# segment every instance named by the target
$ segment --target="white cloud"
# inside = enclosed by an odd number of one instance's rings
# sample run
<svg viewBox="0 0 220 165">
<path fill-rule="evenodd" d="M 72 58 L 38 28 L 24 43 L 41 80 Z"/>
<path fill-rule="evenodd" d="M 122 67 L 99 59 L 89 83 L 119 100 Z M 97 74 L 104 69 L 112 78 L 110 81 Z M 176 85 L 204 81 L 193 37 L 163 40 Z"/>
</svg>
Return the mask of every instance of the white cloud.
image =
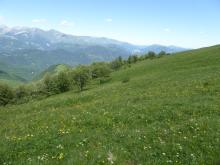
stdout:
<svg viewBox="0 0 220 165">
<path fill-rule="evenodd" d="M 171 32 L 171 29 L 167 28 L 164 28 L 163 31 L 167 32 Z"/>
<path fill-rule="evenodd" d="M 114 20 L 111 18 L 106 18 L 105 21 L 108 22 L 112 22 Z"/>
<path fill-rule="evenodd" d="M 35 23 L 47 23 L 47 20 L 45 19 L 33 19 L 32 22 Z"/>
<path fill-rule="evenodd" d="M 60 23 L 61 26 L 69 27 L 73 27 L 75 25 L 74 22 L 71 22 L 66 20 L 62 20 Z"/>
</svg>

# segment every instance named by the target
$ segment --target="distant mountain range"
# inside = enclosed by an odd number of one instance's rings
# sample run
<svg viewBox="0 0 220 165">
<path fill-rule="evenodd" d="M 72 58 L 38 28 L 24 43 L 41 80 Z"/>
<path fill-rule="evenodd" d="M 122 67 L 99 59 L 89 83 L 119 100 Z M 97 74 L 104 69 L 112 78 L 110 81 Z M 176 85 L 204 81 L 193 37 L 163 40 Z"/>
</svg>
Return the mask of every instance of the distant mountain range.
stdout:
<svg viewBox="0 0 220 165">
<path fill-rule="evenodd" d="M 41 29 L 36 28 L 20 27 L 16 27 L 10 28 L 6 26 L 0 26 L 0 62 L 5 65 L 10 66 L 10 72 L 20 77 L 30 80 L 35 76 L 45 69 L 52 65 L 61 63 L 70 65 L 85 64 L 90 63 L 96 61 L 109 61 L 119 56 L 121 56 L 125 58 L 132 54 L 137 53 L 145 53 L 149 51 L 153 51 L 157 53 L 163 50 L 170 53 L 182 51 L 187 50 L 179 47 L 171 46 L 154 45 L 146 46 L 141 46 L 106 38 L 101 38 L 85 36 L 80 36 L 68 35 L 55 30 L 50 30 L 46 31 Z M 7 72 L 7 69 L 1 71 Z"/>
</svg>

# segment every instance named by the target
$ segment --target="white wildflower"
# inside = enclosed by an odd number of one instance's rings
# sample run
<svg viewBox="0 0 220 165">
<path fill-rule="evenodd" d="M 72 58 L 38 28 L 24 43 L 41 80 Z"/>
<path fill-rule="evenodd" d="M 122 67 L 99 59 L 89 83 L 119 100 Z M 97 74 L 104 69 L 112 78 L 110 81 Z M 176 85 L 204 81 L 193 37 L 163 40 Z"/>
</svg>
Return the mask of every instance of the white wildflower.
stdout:
<svg viewBox="0 0 220 165">
<path fill-rule="evenodd" d="M 110 152 L 109 151 L 107 160 L 112 164 L 114 164 L 114 162 L 116 159 L 116 157 Z"/>
<path fill-rule="evenodd" d="M 61 149 L 65 148 L 60 144 L 57 146 L 56 147 L 56 148 Z"/>
</svg>

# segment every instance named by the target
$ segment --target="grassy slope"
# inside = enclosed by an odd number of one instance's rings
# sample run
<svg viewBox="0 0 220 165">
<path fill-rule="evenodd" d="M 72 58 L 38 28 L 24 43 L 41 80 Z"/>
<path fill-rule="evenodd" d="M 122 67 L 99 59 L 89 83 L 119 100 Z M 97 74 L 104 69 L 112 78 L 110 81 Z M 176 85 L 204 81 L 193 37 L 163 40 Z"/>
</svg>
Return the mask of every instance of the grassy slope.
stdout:
<svg viewBox="0 0 220 165">
<path fill-rule="evenodd" d="M 0 81 L 3 80 L 10 80 L 16 82 L 20 82 L 20 83 L 25 81 L 25 79 L 21 77 L 25 77 L 26 73 L 27 75 L 26 71 L 23 71 L 26 69 L 20 69 L 17 67 L 10 65 L 4 63 L 0 61 Z M 7 74 L 2 74 L 2 72 L 4 72 Z"/>
<path fill-rule="evenodd" d="M 15 80 L 11 80 L 2 78 L 2 80 L 0 77 L 0 83 L 9 85 L 10 86 L 14 88 L 15 87 L 19 87 L 17 86 L 22 85 L 25 83 L 20 81 Z"/>
<path fill-rule="evenodd" d="M 0 70 L 0 83 L 7 84 L 11 86 L 17 86 L 25 82 L 25 80 L 18 76 L 11 74 L 8 73 L 2 70 Z"/>
<path fill-rule="evenodd" d="M 112 82 L 92 88 L 81 93 L 70 92 L 52 97 L 41 101 L 35 101 L 22 105 L 5 107 L 0 109 L 0 165 L 4 162 L 18 164 L 110 164 L 111 160 L 116 164 L 183 164 L 211 164 L 218 159 L 220 152 L 220 53 L 220 46 L 219 46 L 178 54 L 174 56 L 165 57 L 157 60 L 152 60 L 144 61 L 134 65 L 130 68 L 113 73 L 112 77 Z M 124 77 L 130 77 L 129 83 L 120 83 Z"/>
</svg>

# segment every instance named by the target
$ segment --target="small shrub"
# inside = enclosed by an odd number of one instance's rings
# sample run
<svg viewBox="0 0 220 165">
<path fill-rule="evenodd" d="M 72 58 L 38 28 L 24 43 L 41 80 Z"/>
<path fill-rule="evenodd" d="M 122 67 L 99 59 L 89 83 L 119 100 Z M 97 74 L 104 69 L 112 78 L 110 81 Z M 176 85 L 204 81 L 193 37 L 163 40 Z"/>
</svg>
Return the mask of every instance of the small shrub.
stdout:
<svg viewBox="0 0 220 165">
<path fill-rule="evenodd" d="M 43 83 L 41 82 L 37 82 L 39 83 L 34 83 L 29 85 L 28 87 L 29 91 L 29 95 L 30 99 L 41 98 L 43 96 L 48 96 L 48 94 L 46 90 L 45 92 L 45 87 Z"/>
<path fill-rule="evenodd" d="M 156 57 L 156 53 L 152 51 L 149 51 L 148 54 L 148 58 L 150 59 L 154 59 Z"/>
<path fill-rule="evenodd" d="M 160 58 L 166 55 L 166 52 L 164 51 L 162 51 L 158 53 L 158 58 Z"/>
<path fill-rule="evenodd" d="M 111 69 L 110 68 L 107 64 L 103 62 L 98 62 L 100 63 L 93 63 L 91 66 L 91 75 L 93 79 L 103 77 L 109 77 L 110 73 L 111 73 Z"/>
<path fill-rule="evenodd" d="M 128 64 L 136 63 L 138 60 L 138 56 L 136 55 L 131 55 L 133 56 L 129 56 L 127 62 L 128 60 Z"/>
<path fill-rule="evenodd" d="M 103 77 L 99 79 L 99 83 L 102 84 L 109 82 L 111 79 L 110 77 Z"/>
<path fill-rule="evenodd" d="M 61 72 L 61 74 L 60 72 L 56 78 L 56 82 L 57 90 L 61 93 L 68 91 L 70 88 L 70 81 L 67 74 L 63 72 Z"/>
<path fill-rule="evenodd" d="M 91 76 L 89 68 L 85 66 L 80 66 L 78 67 L 72 71 L 70 72 L 70 76 L 71 78 L 70 79 L 74 82 L 72 83 L 78 87 L 81 92 L 85 86 L 86 86 L 90 79 L 90 74 Z"/>
<path fill-rule="evenodd" d="M 130 81 L 130 78 L 128 77 L 126 77 L 122 79 L 122 83 L 126 83 Z"/>
<path fill-rule="evenodd" d="M 42 91 L 48 95 L 48 96 L 59 93 L 59 91 L 57 87 L 57 81 L 56 77 L 52 77 L 51 75 L 47 74 L 46 74 L 43 80 L 43 87 L 41 87 L 37 88 L 41 90 L 38 90 L 37 90 L 33 92 L 35 96 L 36 94 L 36 93 L 42 90 Z"/>
<path fill-rule="evenodd" d="M 5 84 L 0 84 L 0 106 L 4 106 L 8 104 L 10 102 L 11 102 L 14 97 L 14 94 L 12 88 Z"/>
<path fill-rule="evenodd" d="M 117 69 L 121 68 L 122 64 L 123 66 L 123 61 L 121 57 L 119 57 L 117 58 L 110 63 L 110 65 L 111 69 L 115 70 L 119 70 Z"/>
<path fill-rule="evenodd" d="M 208 87 L 209 85 L 209 83 L 208 82 L 204 82 L 203 85 L 204 87 Z"/>
<path fill-rule="evenodd" d="M 29 92 L 27 88 L 23 85 L 19 86 L 17 89 L 16 87 L 15 94 L 16 99 L 20 99 L 28 96 L 29 94 Z"/>
</svg>

